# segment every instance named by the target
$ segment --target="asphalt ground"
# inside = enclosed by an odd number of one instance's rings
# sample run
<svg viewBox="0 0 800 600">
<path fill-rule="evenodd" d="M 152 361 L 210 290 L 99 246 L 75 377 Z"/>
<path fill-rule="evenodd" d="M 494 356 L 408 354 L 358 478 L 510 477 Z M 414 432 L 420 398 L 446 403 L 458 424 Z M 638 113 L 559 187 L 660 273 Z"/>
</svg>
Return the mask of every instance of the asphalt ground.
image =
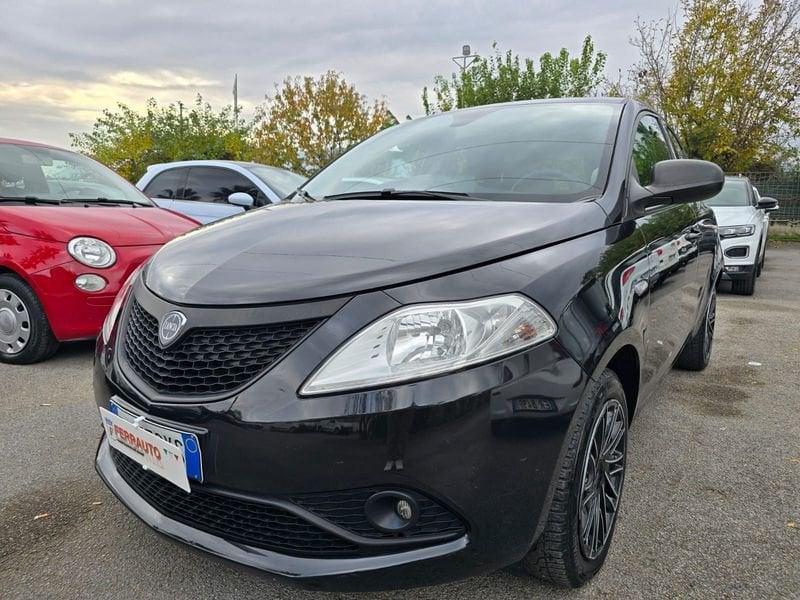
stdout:
<svg viewBox="0 0 800 600">
<path fill-rule="evenodd" d="M 631 431 L 628 474 L 615 540 L 604 569 L 581 590 L 558 590 L 526 577 L 515 568 L 453 584 L 402 592 L 350 595 L 312 593 L 205 556 L 161 538 L 125 510 L 104 487 L 92 469 L 100 427 L 90 384 L 91 344 L 69 345 L 48 363 L 26 367 L 0 366 L 0 599 L 25 598 L 325 598 L 637 598 L 800 598 L 800 400 L 800 245 L 769 248 L 765 270 L 752 298 L 720 293 L 715 346 L 711 365 L 704 373 L 672 372 L 660 393 L 643 406 Z"/>
</svg>

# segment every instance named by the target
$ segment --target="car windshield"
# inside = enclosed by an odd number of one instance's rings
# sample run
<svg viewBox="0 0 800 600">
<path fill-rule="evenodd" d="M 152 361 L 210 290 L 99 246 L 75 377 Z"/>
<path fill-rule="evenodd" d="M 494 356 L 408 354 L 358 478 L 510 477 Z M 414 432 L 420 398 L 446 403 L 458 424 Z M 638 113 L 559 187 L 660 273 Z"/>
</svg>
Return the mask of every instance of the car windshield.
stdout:
<svg viewBox="0 0 800 600">
<path fill-rule="evenodd" d="M 602 193 L 607 176 L 621 104 L 587 103 L 519 103 L 453 111 L 401 124 L 383 131 L 355 147 L 315 176 L 304 188 L 308 195 L 319 200 L 337 194 L 388 189 L 415 191 L 423 190 L 465 194 L 482 199 L 557 202 L 573 201 Z"/>
<path fill-rule="evenodd" d="M 710 206 L 746 206 L 750 205 L 750 200 L 747 190 L 747 181 L 739 179 L 726 179 L 723 187 L 719 194 L 704 202 Z"/>
<path fill-rule="evenodd" d="M 246 168 L 252 172 L 260 179 L 276 192 L 279 197 L 284 198 L 290 194 L 305 182 L 306 178 L 284 169 L 262 165 L 247 165 Z"/>
<path fill-rule="evenodd" d="M 11 144 L 0 144 L 0 198 L 34 198 L 44 200 L 103 200 L 152 205 L 152 203 L 132 185 L 109 169 L 90 159 L 77 153 L 46 147 Z"/>
</svg>

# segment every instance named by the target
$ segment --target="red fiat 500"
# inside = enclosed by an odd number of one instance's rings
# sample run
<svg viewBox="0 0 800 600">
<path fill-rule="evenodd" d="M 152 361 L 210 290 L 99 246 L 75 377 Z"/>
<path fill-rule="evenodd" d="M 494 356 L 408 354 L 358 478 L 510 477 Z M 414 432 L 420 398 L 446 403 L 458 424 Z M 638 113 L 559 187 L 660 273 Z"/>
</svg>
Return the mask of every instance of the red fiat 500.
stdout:
<svg viewBox="0 0 800 600">
<path fill-rule="evenodd" d="M 82 155 L 44 145 L 0 138 L 0 361 L 21 364 L 43 360 L 54 353 L 60 342 L 96 337 L 118 291 L 134 270 L 167 241 L 197 226 L 195 222 L 186 217 L 158 208 L 132 185 L 102 165 Z"/>
</svg>

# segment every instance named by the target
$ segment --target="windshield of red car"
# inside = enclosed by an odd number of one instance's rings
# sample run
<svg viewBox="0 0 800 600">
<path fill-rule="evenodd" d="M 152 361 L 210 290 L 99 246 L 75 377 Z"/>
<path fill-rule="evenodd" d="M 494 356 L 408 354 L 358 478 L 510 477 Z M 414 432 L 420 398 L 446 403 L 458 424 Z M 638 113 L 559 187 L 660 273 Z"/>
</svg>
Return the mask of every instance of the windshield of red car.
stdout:
<svg viewBox="0 0 800 600">
<path fill-rule="evenodd" d="M 0 144 L 0 198 L 34 198 L 46 200 L 88 200 L 101 198 L 120 202 L 152 205 L 151 201 L 128 182 L 104 166 L 80 154 L 53 148 L 13 144 Z"/>
</svg>

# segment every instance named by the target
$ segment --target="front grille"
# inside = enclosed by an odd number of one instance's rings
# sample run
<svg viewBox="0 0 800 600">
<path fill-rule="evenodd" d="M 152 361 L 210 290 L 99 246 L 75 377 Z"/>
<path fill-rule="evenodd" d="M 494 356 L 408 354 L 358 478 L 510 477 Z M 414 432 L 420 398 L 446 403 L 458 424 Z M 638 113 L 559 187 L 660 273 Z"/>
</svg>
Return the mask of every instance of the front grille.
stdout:
<svg viewBox="0 0 800 600">
<path fill-rule="evenodd" d="M 744 246 L 735 247 L 729 248 L 725 251 L 725 255 L 732 258 L 745 258 L 748 254 L 748 247 Z"/>
<path fill-rule="evenodd" d="M 293 497 L 293 502 L 325 519 L 361 536 L 369 538 L 409 538 L 432 535 L 455 538 L 465 533 L 465 527 L 457 516 L 433 500 L 419 493 L 405 490 L 416 500 L 419 511 L 418 520 L 414 525 L 398 534 L 378 531 L 371 526 L 365 517 L 364 506 L 369 497 L 384 490 L 380 488 L 366 488 L 356 490 L 309 494 Z"/>
<path fill-rule="evenodd" d="M 157 393 L 169 396 L 196 396 L 220 394 L 234 390 L 246 384 L 282 357 L 321 320 L 315 319 L 266 325 L 220 328 L 191 328 L 184 337 L 166 349 L 161 347 L 158 336 L 159 321 L 150 314 L 134 298 L 130 313 L 124 339 L 124 355 L 135 374 Z"/>
<path fill-rule="evenodd" d="M 356 556 L 359 550 L 358 546 L 316 527 L 299 517 L 278 507 L 210 492 L 194 484 L 191 495 L 159 476 L 145 470 L 131 459 L 112 449 L 112 457 L 120 475 L 133 490 L 161 513 L 174 520 L 194 528 L 231 541 L 294 556 L 307 557 L 345 557 Z"/>
</svg>

